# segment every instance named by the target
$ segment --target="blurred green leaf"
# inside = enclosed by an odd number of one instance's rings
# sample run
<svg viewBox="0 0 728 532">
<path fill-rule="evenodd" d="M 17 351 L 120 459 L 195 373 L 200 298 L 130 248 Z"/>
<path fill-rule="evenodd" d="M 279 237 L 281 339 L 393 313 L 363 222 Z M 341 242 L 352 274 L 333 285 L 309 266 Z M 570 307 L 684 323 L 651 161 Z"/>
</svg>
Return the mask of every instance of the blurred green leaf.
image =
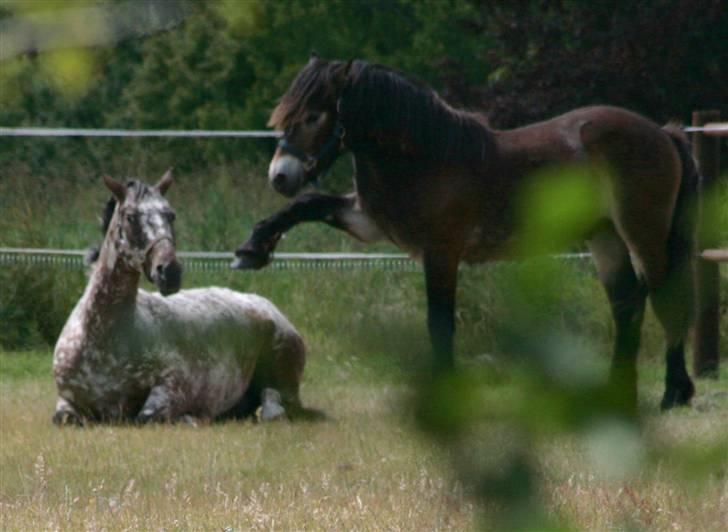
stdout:
<svg viewBox="0 0 728 532">
<path fill-rule="evenodd" d="M 587 455 L 593 466 L 602 478 L 613 480 L 623 480 L 632 476 L 643 470 L 646 464 L 647 452 L 644 439 L 635 425 L 620 420 L 605 418 L 587 429 L 584 435 Z"/>
<path fill-rule="evenodd" d="M 593 171 L 585 166 L 575 166 L 554 167 L 531 175 L 519 198 L 518 209 L 519 228 L 516 234 L 518 255 L 524 256 L 543 254 L 566 249 L 586 236 L 603 214 L 601 195 Z"/>
<path fill-rule="evenodd" d="M 85 94 L 92 79 L 95 62 L 93 54 L 85 49 L 69 49 L 46 53 L 41 60 L 41 67 L 56 90 L 67 97 L 72 98 L 77 98 Z"/>
</svg>

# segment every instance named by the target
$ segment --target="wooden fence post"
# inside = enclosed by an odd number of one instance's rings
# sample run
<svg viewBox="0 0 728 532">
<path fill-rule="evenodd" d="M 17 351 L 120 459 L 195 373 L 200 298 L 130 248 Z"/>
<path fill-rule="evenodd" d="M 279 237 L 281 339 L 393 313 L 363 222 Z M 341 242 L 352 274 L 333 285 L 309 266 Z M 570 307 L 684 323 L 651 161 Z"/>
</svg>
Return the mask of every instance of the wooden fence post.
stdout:
<svg viewBox="0 0 728 532">
<path fill-rule="evenodd" d="M 717 378 L 719 366 L 720 277 L 719 264 L 698 258 L 696 262 L 695 296 L 696 314 L 694 333 L 693 370 L 697 377 Z M 697 161 L 703 180 L 701 191 L 701 219 L 698 223 L 698 238 L 697 242 L 699 250 L 718 247 L 715 237 L 709 229 L 703 226 L 702 211 L 704 198 L 715 190 L 719 174 L 719 138 L 708 136 L 700 132 L 695 132 L 692 137 L 693 155 Z M 720 121 L 720 111 L 695 111 L 692 116 L 692 126 L 701 127 L 708 123 Z"/>
</svg>

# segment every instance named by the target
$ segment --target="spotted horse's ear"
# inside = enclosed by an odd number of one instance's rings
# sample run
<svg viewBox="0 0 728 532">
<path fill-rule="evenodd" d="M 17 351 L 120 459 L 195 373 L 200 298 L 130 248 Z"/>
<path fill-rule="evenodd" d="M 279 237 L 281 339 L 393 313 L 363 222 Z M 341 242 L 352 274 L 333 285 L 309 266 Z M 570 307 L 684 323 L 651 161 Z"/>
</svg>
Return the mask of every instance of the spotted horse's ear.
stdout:
<svg viewBox="0 0 728 532">
<path fill-rule="evenodd" d="M 169 168 L 161 178 L 154 188 L 159 191 L 160 195 L 165 195 L 167 191 L 174 181 L 172 176 L 172 172 L 173 168 Z"/>
<path fill-rule="evenodd" d="M 116 199 L 120 204 L 124 202 L 126 194 L 126 189 L 123 184 L 117 181 L 111 177 L 107 175 L 102 176 L 104 182 L 107 187 L 112 193 Z"/>
</svg>

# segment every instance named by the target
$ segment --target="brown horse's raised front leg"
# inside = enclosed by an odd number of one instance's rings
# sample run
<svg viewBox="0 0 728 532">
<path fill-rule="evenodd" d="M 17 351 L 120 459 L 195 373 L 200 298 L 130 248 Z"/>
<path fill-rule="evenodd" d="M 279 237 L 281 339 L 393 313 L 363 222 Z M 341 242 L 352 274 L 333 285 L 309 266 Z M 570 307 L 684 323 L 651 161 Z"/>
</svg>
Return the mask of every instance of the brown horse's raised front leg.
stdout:
<svg viewBox="0 0 728 532">
<path fill-rule="evenodd" d="M 433 366 L 435 373 L 440 373 L 454 369 L 454 356 L 455 308 L 457 277 L 459 258 L 450 254 L 429 251 L 424 254 L 424 267 L 426 282 L 428 321 L 428 327 L 434 355 Z"/>
<path fill-rule="evenodd" d="M 345 221 L 347 213 L 353 212 L 356 201 L 353 195 L 341 196 L 313 193 L 309 193 L 298 197 L 272 216 L 256 224 L 249 239 L 235 251 L 236 258 L 230 266 L 234 269 L 259 269 L 267 265 L 270 261 L 270 256 L 281 236 L 286 232 L 299 223 L 320 221 L 328 224 L 336 228 L 351 232 L 349 227 Z"/>
</svg>

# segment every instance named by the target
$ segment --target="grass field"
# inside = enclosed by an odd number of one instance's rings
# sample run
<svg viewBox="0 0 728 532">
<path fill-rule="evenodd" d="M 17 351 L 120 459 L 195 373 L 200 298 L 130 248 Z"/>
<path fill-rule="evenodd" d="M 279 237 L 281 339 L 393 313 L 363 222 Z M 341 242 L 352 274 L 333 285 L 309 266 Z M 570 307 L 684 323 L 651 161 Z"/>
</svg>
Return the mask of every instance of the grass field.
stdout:
<svg viewBox="0 0 728 532">
<path fill-rule="evenodd" d="M 431 438 L 417 422 L 417 382 L 429 350 L 425 325 L 424 281 L 421 274 L 391 271 L 338 271 L 186 272 L 184 286 L 221 285 L 270 297 L 302 332 L 311 352 L 301 397 L 307 405 L 327 411 L 331 422 L 257 425 L 247 421 L 203 426 L 101 427 L 59 430 L 50 421 L 55 401 L 50 346 L 86 282 L 82 271 L 16 265 L 0 269 L 0 343 L 6 350 L 0 352 L 0 530 L 410 530 L 499 528 L 506 501 L 482 497 L 484 491 L 462 466 L 477 470 L 481 461 L 496 465 L 511 449 L 523 449 L 532 458 L 537 502 L 556 527 L 580 530 L 727 530 L 728 522 L 728 313 L 721 318 L 723 369 L 718 380 L 700 380 L 693 407 L 659 415 L 658 406 L 663 385 L 662 334 L 650 312 L 645 322 L 640 373 L 640 392 L 645 421 L 639 432 L 544 426 L 524 438 L 507 419 L 473 429 L 474 458 L 446 438 Z M 556 290 L 539 280 L 531 266 L 515 263 L 462 269 L 457 311 L 457 361 L 475 375 L 494 358 L 497 365 L 508 359 L 514 342 L 503 331 L 530 330 L 532 323 L 571 342 L 571 371 L 587 362 L 598 379 L 605 379 L 613 332 L 606 300 L 589 264 L 557 263 L 561 283 Z M 38 179 L 7 173 L 0 181 L 0 246 L 83 247 L 99 240 L 96 220 L 107 194 L 90 172 L 74 180 Z M 281 204 L 260 180 L 253 182 L 241 168 L 204 176 L 181 176 L 169 198 L 178 211 L 180 249 L 232 250 L 246 237 L 253 222 Z M 281 250 L 393 250 L 385 245 L 365 248 L 323 226 L 298 227 L 281 245 Z M 505 412 L 517 395 L 536 420 L 548 412 L 547 396 L 530 396 L 504 363 L 501 378 L 479 391 Z M 512 311 L 514 292 L 526 285 L 527 318 Z M 535 528 L 530 508 L 508 508 L 522 528 Z M 728 282 L 722 284 L 723 309 L 728 305 Z"/>
<path fill-rule="evenodd" d="M 50 374 L 50 352 L 0 353 L 0 530 L 404 530 L 469 529 L 483 522 L 477 505 L 454 475 L 445 451 L 420 433 L 412 421 L 408 376 L 399 371 L 375 378 L 364 363 L 331 370 L 332 360 L 314 356 L 302 395 L 307 404 L 326 410 L 332 422 L 258 425 L 248 422 L 232 422 L 196 428 L 181 426 L 111 427 L 60 430 L 49 423 L 55 396 Z M 725 456 L 686 476 L 673 454 L 614 481 L 590 460 L 588 441 L 575 436 L 543 440 L 540 453 L 541 494 L 545 507 L 576 529 L 725 530 L 728 522 L 728 461 Z M 644 430 L 663 443 L 687 449 L 707 448 L 728 437 L 728 374 L 724 371 L 719 381 L 701 381 L 694 407 L 651 418 Z M 661 392 L 661 367 L 649 362 L 642 366 L 642 394 L 648 409 L 654 410 Z"/>
<path fill-rule="evenodd" d="M 50 421 L 55 401 L 50 349 L 0 352 L 0 530 L 455 530 L 499 527 L 497 502 L 483 502 L 474 486 L 457 473 L 458 449 L 426 436 L 415 421 L 415 383 L 428 350 L 423 282 L 420 274 L 382 271 L 266 271 L 258 273 L 222 272 L 188 272 L 185 285 L 218 284 L 259 293 L 271 297 L 301 330 L 311 352 L 301 396 L 307 405 L 325 410 L 332 422 L 259 425 L 244 421 L 206 426 L 97 427 L 86 429 L 57 429 Z M 606 468 L 589 432 L 547 431 L 535 441 L 527 440 L 537 461 L 539 501 L 559 526 L 573 529 L 722 530 L 728 525 L 728 456 L 720 446 L 728 440 L 728 373 L 725 366 L 719 380 L 699 381 L 694 407 L 663 415 L 658 414 L 664 368 L 660 357 L 662 340 L 653 316 L 648 315 L 640 370 L 642 407 L 648 418 L 635 452 L 633 440 L 606 440 L 620 461 L 622 445 L 638 455 L 616 478 L 609 472 L 616 459 L 608 453 Z M 499 355 L 506 344 L 500 336 L 510 275 L 518 265 L 463 270 L 458 316 L 458 350 L 464 367 L 477 368 L 483 353 Z M 577 337 L 586 354 L 593 353 L 600 377 L 605 378 L 612 334 L 606 304 L 590 267 L 564 264 L 572 281 L 559 295 L 559 313 L 548 316 L 558 330 Z M 490 454 L 493 446 L 522 446 L 515 435 L 504 441 L 485 432 L 475 446 Z M 53 275 L 56 286 L 81 286 L 82 273 L 56 270 Z M 516 385 L 506 379 L 493 388 L 506 404 Z M 541 405 L 537 396 L 532 405 L 537 413 Z"/>
<path fill-rule="evenodd" d="M 3 354 L 3 375 L 20 358 L 33 360 L 33 368 L 16 371 L 16 378 L 2 380 L 2 490 L 0 494 L 2 530 L 80 529 L 193 530 L 305 529 L 464 528 L 472 522 L 472 506 L 463 496 L 461 487 L 448 476 L 441 452 L 416 436 L 398 408 L 405 390 L 399 385 L 381 383 L 375 386 L 350 380 L 321 383 L 308 382 L 302 393 L 307 403 L 325 409 L 336 421 L 314 424 L 277 424 L 227 423 L 194 429 L 184 426 L 159 426 L 142 428 L 108 427 L 85 430 L 59 430 L 48 423 L 54 395 L 48 376 L 48 353 Z"/>
</svg>

